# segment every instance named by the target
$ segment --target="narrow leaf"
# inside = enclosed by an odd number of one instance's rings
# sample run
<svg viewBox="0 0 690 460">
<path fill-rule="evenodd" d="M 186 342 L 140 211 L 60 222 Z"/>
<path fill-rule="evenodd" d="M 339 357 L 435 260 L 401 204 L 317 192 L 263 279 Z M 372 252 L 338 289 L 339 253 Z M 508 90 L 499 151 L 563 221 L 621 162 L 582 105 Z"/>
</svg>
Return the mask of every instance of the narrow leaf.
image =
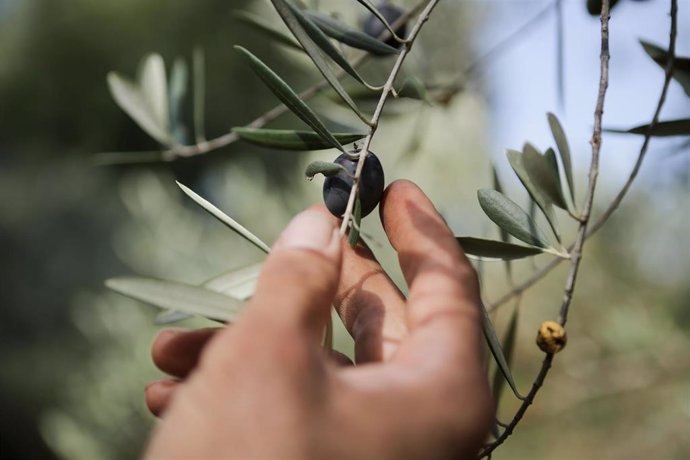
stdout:
<svg viewBox="0 0 690 460">
<path fill-rule="evenodd" d="M 128 297 L 148 303 L 157 307 L 187 313 L 203 316 L 214 320 L 232 322 L 243 307 L 242 301 L 204 288 L 176 282 L 144 278 L 137 278 L 124 277 L 120 278 L 113 278 L 106 281 L 106 286 L 111 289 Z"/>
<path fill-rule="evenodd" d="M 353 219 L 352 224 L 348 237 L 348 242 L 351 247 L 355 248 L 359 239 L 361 219 L 361 202 L 358 196 L 355 201 L 352 218 Z"/>
<path fill-rule="evenodd" d="M 320 31 L 315 25 L 308 33 L 305 29 L 304 24 L 314 24 L 302 15 L 299 18 L 296 14 L 297 9 L 293 7 L 285 0 L 270 0 L 285 23 L 327 81 L 343 100 L 366 124 L 370 123 L 367 119 L 344 89 L 336 76 L 331 69 L 321 53 L 319 46 L 310 37 L 310 33 L 316 34 L 315 30 Z"/>
<path fill-rule="evenodd" d="M 504 189 L 500 181 L 497 171 L 495 167 L 492 162 L 491 166 L 492 172 L 493 188 L 500 193 L 504 193 Z M 509 242 L 509 234 L 503 229 L 499 227 L 501 241 L 505 242 Z"/>
<path fill-rule="evenodd" d="M 338 41 L 354 48 L 363 50 L 375 55 L 383 56 L 384 55 L 392 55 L 399 54 L 399 50 L 358 30 L 353 29 L 337 20 L 325 15 L 305 10 L 304 14 L 316 24 L 325 34 Z"/>
<path fill-rule="evenodd" d="M 542 248 L 519 245 L 505 242 L 471 237 L 455 237 L 465 253 L 488 260 L 512 260 L 532 256 L 543 253 Z"/>
<path fill-rule="evenodd" d="M 183 192 L 209 213 L 228 227 L 263 251 L 267 253 L 271 250 L 268 245 L 244 227 L 221 211 L 212 204 L 181 183 L 176 182 Z"/>
<path fill-rule="evenodd" d="M 130 116 L 143 130 L 160 143 L 166 145 L 171 145 L 170 135 L 165 124 L 161 124 L 148 104 L 139 87 L 128 79 L 115 72 L 110 72 L 107 77 L 108 84 L 111 94 L 118 106 Z"/>
<path fill-rule="evenodd" d="M 485 308 L 482 303 L 481 307 L 483 320 L 482 324 L 484 335 L 498 368 L 510 386 L 517 398 L 523 400 L 524 398 L 519 392 L 512 376 L 509 366 L 490 318 Z"/>
<path fill-rule="evenodd" d="M 169 121 L 170 119 L 168 101 L 168 94 L 166 74 L 164 62 L 161 56 L 157 54 L 151 54 L 145 58 L 139 72 L 139 85 L 144 98 L 157 124 L 163 128 L 166 132 L 169 132 Z"/>
<path fill-rule="evenodd" d="M 547 239 L 534 221 L 516 204 L 506 196 L 494 190 L 484 189 L 478 190 L 478 197 L 480 205 L 489 218 L 499 226 L 518 239 L 531 245 L 543 248 L 549 248 L 550 246 Z"/>
<path fill-rule="evenodd" d="M 156 316 L 155 320 L 155 324 L 160 325 L 165 325 L 178 322 L 183 320 L 188 319 L 194 316 L 193 314 L 178 311 L 174 310 L 165 310 Z"/>
<path fill-rule="evenodd" d="M 300 51 L 304 51 L 300 45 L 288 35 L 277 29 L 257 15 L 244 11 L 238 11 L 233 13 L 234 18 L 256 29 L 277 42 L 284 45 Z"/>
<path fill-rule="evenodd" d="M 254 144 L 266 147 L 287 150 L 315 150 L 330 149 L 334 147 L 330 142 L 326 142 L 318 133 L 306 131 L 263 129 L 240 127 L 236 127 L 231 130 L 238 135 L 241 139 Z M 365 137 L 367 134 L 357 133 L 331 133 L 340 144 L 345 145 L 356 141 Z"/>
<path fill-rule="evenodd" d="M 690 119 L 680 119 L 678 120 L 673 120 L 658 122 L 653 129 L 651 135 L 660 137 L 677 136 L 690 136 Z M 649 130 L 650 124 L 646 124 L 628 129 L 604 129 L 608 132 L 626 134 L 635 134 L 646 135 Z"/>
<path fill-rule="evenodd" d="M 344 172 L 349 174 L 349 171 L 343 166 L 339 164 L 331 162 L 318 161 L 314 161 L 308 165 L 305 171 L 306 177 L 311 180 L 317 174 L 321 174 L 325 176 L 332 176 L 344 171 Z"/>
<path fill-rule="evenodd" d="M 572 163 L 571 159 L 570 150 L 565 133 L 557 117 L 552 113 L 548 113 L 547 116 L 551 131 L 554 139 L 562 162 L 572 201 L 575 203 L 575 194 Z"/>
<path fill-rule="evenodd" d="M 417 78 L 411 77 L 406 79 L 403 83 L 401 87 L 397 92 L 397 96 L 407 98 L 422 100 L 427 100 L 427 91 L 425 86 L 423 82 Z"/>
<path fill-rule="evenodd" d="M 526 170 L 524 165 L 522 153 L 514 150 L 508 150 L 507 155 L 511 166 L 525 188 L 528 192 L 532 199 L 543 212 L 559 243 L 561 240 L 560 233 L 555 213 L 550 199 L 542 193 L 538 187 L 533 183 Z"/>
<path fill-rule="evenodd" d="M 291 111 L 301 119 L 323 138 L 323 140 L 344 153 L 343 147 L 324 125 L 314 112 L 303 102 L 287 83 L 283 80 L 258 58 L 244 48 L 239 46 L 234 47 L 249 64 L 252 69 L 262 80 L 267 86 Z"/>
<path fill-rule="evenodd" d="M 221 274 L 203 283 L 202 287 L 242 300 L 247 300 L 253 295 L 259 275 L 264 263 L 258 263 L 245 267 L 229 271 Z"/>
<path fill-rule="evenodd" d="M 187 129 L 184 123 L 184 118 L 183 109 L 188 87 L 188 68 L 186 62 L 182 59 L 177 58 L 174 62 L 170 77 L 169 90 L 170 124 L 174 137 L 178 143 L 183 144 L 187 143 Z"/>
<path fill-rule="evenodd" d="M 562 190 L 557 162 L 555 157 L 555 153 L 551 148 L 547 153 L 543 155 L 537 151 L 535 147 L 528 143 L 524 146 L 523 164 L 532 182 L 539 190 L 550 201 L 561 208 L 567 210 L 567 205 Z"/>
<path fill-rule="evenodd" d="M 518 298 L 515 304 L 507 330 L 502 343 L 503 345 L 503 350 L 507 366 L 509 369 L 512 363 L 514 347 L 516 339 L 517 331 L 519 304 L 520 298 Z M 498 367 L 497 368 L 493 380 L 493 385 L 492 385 L 494 400 L 498 406 L 504 384 L 507 380 Z"/>
<path fill-rule="evenodd" d="M 683 88 L 686 94 L 690 97 L 690 57 L 682 57 L 674 56 L 674 70 L 673 77 Z M 640 42 L 646 52 L 658 65 L 664 69 L 666 68 L 669 56 L 667 50 L 666 50 L 648 42 L 640 40 Z"/>
<path fill-rule="evenodd" d="M 392 28 L 386 19 L 378 9 L 368 0 L 356 0 L 361 4 L 367 9 L 382 22 L 384 26 L 397 41 L 403 41 L 404 39 L 403 37 L 399 37 Z"/>
</svg>

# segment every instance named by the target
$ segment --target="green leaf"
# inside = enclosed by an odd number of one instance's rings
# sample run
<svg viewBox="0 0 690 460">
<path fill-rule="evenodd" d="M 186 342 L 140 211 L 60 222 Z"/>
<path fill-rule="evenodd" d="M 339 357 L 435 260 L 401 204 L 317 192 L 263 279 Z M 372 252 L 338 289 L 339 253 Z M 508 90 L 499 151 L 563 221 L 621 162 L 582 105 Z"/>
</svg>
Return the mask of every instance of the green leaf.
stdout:
<svg viewBox="0 0 690 460">
<path fill-rule="evenodd" d="M 543 155 L 533 146 L 528 143 L 524 146 L 523 160 L 523 164 L 532 182 L 539 190 L 550 201 L 561 208 L 567 210 L 567 205 L 562 190 L 557 162 L 554 151 L 550 149 Z"/>
<path fill-rule="evenodd" d="M 332 176 L 344 171 L 349 174 L 349 171 L 343 166 L 339 164 L 331 162 L 319 161 L 314 161 L 308 165 L 305 171 L 305 174 L 310 181 L 317 174 L 321 174 L 325 176 Z"/>
<path fill-rule="evenodd" d="M 184 123 L 184 113 L 183 115 L 184 102 L 187 94 L 188 82 L 188 68 L 186 62 L 182 59 L 178 58 L 174 62 L 171 73 L 169 87 L 170 124 L 172 128 L 172 132 L 178 143 L 183 144 L 187 143 L 187 129 Z"/>
<path fill-rule="evenodd" d="M 113 278 L 106 281 L 106 286 L 111 289 L 128 297 L 148 303 L 157 307 L 191 314 L 200 315 L 215 320 L 229 322 L 233 321 L 236 316 L 243 308 L 243 301 L 200 287 L 176 282 L 145 278 L 123 277 L 121 278 Z"/>
<path fill-rule="evenodd" d="M 408 77 L 403 83 L 401 87 L 397 92 L 397 96 L 407 98 L 422 100 L 427 100 L 427 91 L 425 86 L 423 82 L 419 79 L 415 77 Z"/>
<path fill-rule="evenodd" d="M 354 48 L 363 50 L 378 56 L 399 54 L 399 50 L 386 44 L 383 42 L 364 33 L 354 29 L 328 16 L 310 11 L 305 11 L 304 14 L 316 24 L 325 34 L 338 41 Z"/>
<path fill-rule="evenodd" d="M 520 298 L 518 298 L 515 304 L 511 317 L 503 342 L 503 348 L 506 364 L 509 369 L 512 363 L 513 354 L 517 333 L 518 315 Z M 504 384 L 507 380 L 498 367 L 497 368 L 493 380 L 493 385 L 492 385 L 494 400 L 498 406 Z"/>
<path fill-rule="evenodd" d="M 404 41 L 404 38 L 398 36 L 392 28 L 386 19 L 378 9 L 368 0 L 356 0 L 361 4 L 367 9 L 382 22 L 386 29 L 390 32 L 391 36 L 395 38 L 398 41 Z"/>
<path fill-rule="evenodd" d="M 289 47 L 304 52 L 303 48 L 288 35 L 277 29 L 257 15 L 244 11 L 237 11 L 232 14 L 234 18 L 256 29 L 279 43 Z"/>
<path fill-rule="evenodd" d="M 231 130 L 237 134 L 240 138 L 248 142 L 265 147 L 288 150 L 320 150 L 333 148 L 332 144 L 326 141 L 316 132 L 289 130 L 264 129 L 240 127 L 236 127 Z M 365 137 L 367 134 L 357 133 L 331 133 L 340 144 L 345 145 L 356 141 Z"/>
<path fill-rule="evenodd" d="M 562 162 L 572 201 L 575 203 L 575 194 L 572 163 L 570 150 L 565 133 L 559 120 L 553 113 L 548 113 L 547 116 L 551 131 L 554 139 Z"/>
<path fill-rule="evenodd" d="M 505 242 L 471 237 L 456 237 L 456 239 L 466 254 L 489 260 L 513 260 L 536 255 L 544 252 L 542 248 L 519 245 Z"/>
<path fill-rule="evenodd" d="M 493 188 L 500 193 L 504 193 L 504 189 L 500 181 L 497 171 L 495 167 L 492 162 L 491 167 L 493 184 Z M 509 242 L 509 234 L 503 229 L 499 227 L 501 241 L 505 242 Z"/>
<path fill-rule="evenodd" d="M 160 325 L 165 325 L 178 322 L 193 317 L 194 315 L 189 313 L 181 312 L 174 310 L 169 310 L 169 309 L 162 312 L 156 316 L 155 320 L 155 324 Z"/>
<path fill-rule="evenodd" d="M 355 248 L 359 239 L 360 232 L 361 216 L 361 204 L 360 199 L 358 196 L 355 200 L 354 208 L 352 218 L 353 219 L 352 224 L 348 237 L 348 242 L 351 247 Z"/>
<path fill-rule="evenodd" d="M 523 160 L 523 154 L 517 151 L 508 149 L 507 154 L 511 166 L 525 188 L 528 192 L 532 199 L 543 212 L 556 237 L 557 241 L 561 241 L 560 233 L 555 213 L 550 199 L 542 193 L 538 187 L 533 183 L 525 168 Z"/>
<path fill-rule="evenodd" d="M 161 56 L 157 54 L 151 54 L 145 58 L 139 72 L 139 83 L 143 96 L 157 123 L 164 128 L 166 132 L 169 132 L 169 119 L 168 94 L 166 74 L 164 62 Z"/>
<path fill-rule="evenodd" d="M 690 97 L 690 57 L 682 57 L 674 56 L 674 70 L 673 77 L 683 88 L 686 94 Z M 661 67 L 665 70 L 669 56 L 667 50 L 664 49 L 643 40 L 639 40 L 647 54 Z"/>
<path fill-rule="evenodd" d="M 484 189 L 478 190 L 478 197 L 480 205 L 489 218 L 500 227 L 518 239 L 528 244 L 542 248 L 549 248 L 550 246 L 547 239 L 534 221 L 516 204 L 506 196 L 494 190 Z"/>
<path fill-rule="evenodd" d="M 339 95 L 342 99 L 367 125 L 369 122 L 365 115 L 361 112 L 355 103 L 343 88 L 337 77 L 330 68 L 320 51 L 320 46 L 328 46 L 323 43 L 316 44 L 311 36 L 317 36 L 320 30 L 309 20 L 299 13 L 297 9 L 292 6 L 285 0 L 271 0 L 272 3 L 284 22 L 302 46 L 320 72 L 331 86 Z M 314 28 L 309 28 L 310 23 Z M 305 30 L 305 24 L 309 31 Z M 326 37 L 326 42 L 330 43 Z"/>
<path fill-rule="evenodd" d="M 262 80 L 267 86 L 290 110 L 321 136 L 323 140 L 344 153 L 343 147 L 324 125 L 314 112 L 308 107 L 290 87 L 287 83 L 283 80 L 258 58 L 241 46 L 234 47 L 249 64 L 252 69 Z"/>
<path fill-rule="evenodd" d="M 244 227 L 221 211 L 216 207 L 184 185 L 178 182 L 176 182 L 183 192 L 193 200 L 200 206 L 221 222 L 238 234 L 253 244 L 258 248 L 267 253 L 271 250 L 268 245 Z"/>
<path fill-rule="evenodd" d="M 677 136 L 686 136 L 690 135 L 690 119 L 681 119 L 677 120 L 673 120 L 658 122 L 652 131 L 651 135 L 660 137 Z M 646 135 L 649 130 L 650 124 L 646 124 L 628 129 L 604 129 L 608 132 L 626 134 L 635 134 Z"/>
<path fill-rule="evenodd" d="M 143 130 L 160 143 L 168 146 L 171 145 L 171 134 L 169 133 L 167 116 L 165 120 L 161 119 L 156 112 L 154 107 L 150 106 L 150 98 L 144 95 L 142 88 L 125 77 L 115 72 L 110 72 L 107 77 L 108 84 L 111 94 L 119 107 L 129 115 Z"/>
<path fill-rule="evenodd" d="M 482 317 L 483 319 L 482 324 L 484 335 L 498 368 L 510 386 L 517 398 L 523 400 L 524 398 L 519 392 L 516 386 L 510 370 L 510 368 L 497 336 L 491 320 L 485 307 L 481 303 Z"/>
</svg>

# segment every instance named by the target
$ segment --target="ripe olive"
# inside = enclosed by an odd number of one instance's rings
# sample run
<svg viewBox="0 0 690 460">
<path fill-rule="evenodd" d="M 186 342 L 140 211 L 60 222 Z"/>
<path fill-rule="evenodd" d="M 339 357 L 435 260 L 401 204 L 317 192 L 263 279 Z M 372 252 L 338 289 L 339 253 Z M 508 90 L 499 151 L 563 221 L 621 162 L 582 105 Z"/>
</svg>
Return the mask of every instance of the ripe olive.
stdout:
<svg viewBox="0 0 690 460">
<path fill-rule="evenodd" d="M 388 2 L 382 2 L 377 8 L 385 19 L 391 26 L 404 12 L 404 10 Z M 385 25 L 375 16 L 370 13 L 364 23 L 364 32 L 373 37 L 379 37 L 386 29 Z M 404 23 L 395 30 L 396 35 L 402 38 L 406 35 L 407 23 Z M 389 45 L 396 48 L 400 48 L 400 44 L 394 37 L 390 37 L 384 42 Z"/>
<path fill-rule="evenodd" d="M 335 159 L 334 163 L 341 165 L 347 170 L 326 178 L 323 187 L 323 196 L 325 204 L 331 213 L 337 217 L 342 217 L 345 212 L 353 183 L 358 160 L 344 153 Z M 371 213 L 378 204 L 383 194 L 385 181 L 383 168 L 375 153 L 369 152 L 364 162 L 359 184 L 359 197 L 361 205 L 361 216 L 363 217 Z"/>
</svg>

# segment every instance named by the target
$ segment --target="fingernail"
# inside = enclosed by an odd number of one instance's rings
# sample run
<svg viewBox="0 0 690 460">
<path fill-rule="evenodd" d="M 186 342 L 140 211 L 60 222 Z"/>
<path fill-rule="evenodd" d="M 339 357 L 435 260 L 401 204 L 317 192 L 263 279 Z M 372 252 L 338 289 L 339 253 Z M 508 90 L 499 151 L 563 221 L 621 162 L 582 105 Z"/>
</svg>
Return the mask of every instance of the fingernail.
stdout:
<svg viewBox="0 0 690 460">
<path fill-rule="evenodd" d="M 286 248 L 294 248 L 318 250 L 323 252 L 329 249 L 333 241 L 337 236 L 337 229 L 331 219 L 323 213 L 318 211 L 307 210 L 299 214 L 293 219 L 280 237 L 279 246 Z"/>
</svg>

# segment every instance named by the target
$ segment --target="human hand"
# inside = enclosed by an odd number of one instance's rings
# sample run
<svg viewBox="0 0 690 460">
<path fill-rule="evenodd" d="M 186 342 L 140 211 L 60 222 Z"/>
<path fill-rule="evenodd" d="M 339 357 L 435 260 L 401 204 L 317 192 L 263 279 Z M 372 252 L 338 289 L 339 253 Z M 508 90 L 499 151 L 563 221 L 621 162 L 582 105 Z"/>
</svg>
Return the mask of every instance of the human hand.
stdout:
<svg viewBox="0 0 690 460">
<path fill-rule="evenodd" d="M 155 382 L 147 387 L 146 400 L 153 413 L 164 414 L 147 450 L 147 458 L 158 459 L 272 459 L 339 458 L 414 459 L 473 458 L 484 440 L 494 412 L 483 361 L 477 276 L 447 226 L 423 192 L 412 183 L 399 181 L 389 187 L 381 204 L 381 216 L 388 238 L 398 254 L 400 265 L 410 290 L 407 301 L 363 245 L 353 250 L 337 236 L 337 223 L 323 208 L 311 208 L 294 219 L 273 248 L 264 265 L 255 294 L 238 320 L 230 328 L 161 332 L 153 346 L 153 358 L 160 369 L 180 379 Z M 324 353 L 319 343 L 333 303 L 355 340 L 357 366 L 339 366 Z"/>
</svg>

